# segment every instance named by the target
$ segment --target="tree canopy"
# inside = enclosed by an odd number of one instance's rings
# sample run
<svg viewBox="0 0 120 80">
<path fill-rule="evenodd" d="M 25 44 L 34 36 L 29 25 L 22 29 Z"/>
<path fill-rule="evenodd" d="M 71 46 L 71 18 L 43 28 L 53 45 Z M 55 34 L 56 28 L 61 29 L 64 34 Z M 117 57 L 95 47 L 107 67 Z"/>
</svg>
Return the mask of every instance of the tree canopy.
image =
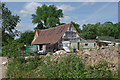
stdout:
<svg viewBox="0 0 120 80">
<path fill-rule="evenodd" d="M 113 37 L 117 39 L 120 39 L 120 34 L 118 28 L 119 30 L 118 23 L 114 24 L 111 22 L 106 22 L 102 24 L 99 22 L 95 24 L 86 24 L 82 25 L 82 29 L 80 33 L 80 35 L 87 39 L 95 39 L 97 35 L 98 36 L 109 36 Z"/>
<path fill-rule="evenodd" d="M 50 6 L 44 5 L 43 4 L 40 8 L 39 5 L 36 10 L 36 14 L 32 14 L 32 23 L 37 24 L 37 28 L 35 29 L 43 29 L 47 27 L 54 27 L 57 25 L 55 24 L 60 24 L 60 19 L 59 18 L 63 17 L 63 14 L 61 9 L 56 9 L 58 8 L 53 5 L 48 5 Z"/>
<path fill-rule="evenodd" d="M 119 26 L 118 28 L 119 23 L 117 23 L 113 24 L 113 23 L 109 21 L 102 24 L 99 22 L 95 24 L 83 24 L 81 29 L 80 26 L 80 25 L 72 21 L 71 22 L 79 33 L 80 35 L 86 39 L 95 39 L 97 35 L 98 36 L 110 36 L 115 38 L 116 39 L 120 39 Z"/>
<path fill-rule="evenodd" d="M 34 37 L 35 32 L 31 31 L 27 31 L 23 33 L 22 33 L 19 39 L 16 40 L 20 43 L 23 43 L 29 45 L 30 45 Z"/>
<path fill-rule="evenodd" d="M 80 25 L 72 21 L 71 22 L 74 26 L 78 32 L 79 34 L 81 32 Z"/>
<path fill-rule="evenodd" d="M 15 29 L 18 22 L 19 24 L 20 21 L 19 16 L 15 15 L 12 15 L 11 11 L 6 7 L 5 8 L 5 4 L 2 3 L 2 36 L 5 36 L 1 38 L 3 39 L 2 40 L 3 44 L 9 43 L 8 42 L 8 40 L 13 40 L 15 36 L 18 36 L 19 31 Z"/>
</svg>

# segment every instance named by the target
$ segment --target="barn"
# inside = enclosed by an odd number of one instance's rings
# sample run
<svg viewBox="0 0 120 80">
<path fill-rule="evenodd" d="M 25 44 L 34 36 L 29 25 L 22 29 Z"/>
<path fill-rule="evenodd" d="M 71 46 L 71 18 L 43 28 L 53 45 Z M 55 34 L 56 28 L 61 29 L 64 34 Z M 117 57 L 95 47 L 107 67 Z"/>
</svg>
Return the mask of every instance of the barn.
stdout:
<svg viewBox="0 0 120 80">
<path fill-rule="evenodd" d="M 57 50 L 63 49 L 68 52 L 71 52 L 73 48 L 75 48 L 79 50 L 80 50 L 80 45 L 84 40 L 85 42 L 85 39 L 79 35 L 79 34 L 75 28 L 72 23 L 68 23 L 70 24 L 66 24 L 51 28 L 42 30 L 38 29 L 35 31 L 34 39 L 33 40 L 31 44 L 33 46 L 38 46 L 38 50 L 41 51 L 41 50 L 45 52 L 48 51 L 54 52 L 52 51 Z"/>
</svg>

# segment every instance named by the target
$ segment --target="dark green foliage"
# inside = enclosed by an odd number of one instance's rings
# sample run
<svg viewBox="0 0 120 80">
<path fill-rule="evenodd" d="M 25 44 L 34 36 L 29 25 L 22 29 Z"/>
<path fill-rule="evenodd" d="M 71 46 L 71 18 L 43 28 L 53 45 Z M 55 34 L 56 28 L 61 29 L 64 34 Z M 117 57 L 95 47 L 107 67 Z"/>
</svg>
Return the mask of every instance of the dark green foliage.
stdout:
<svg viewBox="0 0 120 80">
<path fill-rule="evenodd" d="M 16 40 L 20 43 L 23 43 L 27 45 L 30 45 L 34 37 L 35 32 L 31 31 L 26 32 L 22 33 L 19 39 Z"/>
<path fill-rule="evenodd" d="M 111 22 L 106 22 L 102 24 L 98 23 L 94 24 L 84 24 L 82 27 L 82 29 L 80 35 L 87 39 L 95 39 L 97 35 L 98 36 L 110 36 L 115 38 L 116 39 L 120 39 L 120 35 L 119 30 L 118 23 L 114 24 Z"/>
<path fill-rule="evenodd" d="M 20 47 L 24 45 L 23 43 L 20 43 L 15 40 L 11 41 L 8 41 L 8 45 L 3 46 L 2 49 L 3 56 L 6 56 L 10 58 L 10 57 L 14 57 L 15 58 L 20 56 Z"/>
<path fill-rule="evenodd" d="M 85 75 L 87 74 L 87 75 L 86 77 L 89 78 L 87 77 L 92 78 L 117 78 L 117 76 L 118 78 L 117 73 L 114 72 L 114 73 L 109 69 L 111 68 L 107 66 L 111 63 L 105 62 L 107 61 L 103 61 L 101 62 L 97 62 L 99 63 L 93 66 L 89 66 L 88 70 L 86 70 Z M 90 74 L 91 74 L 92 75 L 90 75 Z M 89 75 L 88 75 L 88 74 L 89 74 Z"/>
<path fill-rule="evenodd" d="M 20 58 L 16 58 L 12 61 L 14 62 L 11 62 L 8 66 L 7 72 L 6 75 L 7 76 L 10 78 L 28 78 L 33 76 L 34 75 L 30 75 L 33 74 L 33 70 L 37 68 L 39 63 L 37 62 L 39 62 L 39 58 L 38 57 L 27 59 L 29 60 L 25 60 L 23 56 L 23 58 L 19 57 Z"/>
<path fill-rule="evenodd" d="M 79 34 L 81 32 L 80 25 L 76 23 L 71 21 L 71 22 L 74 26 L 78 32 Z"/>
<path fill-rule="evenodd" d="M 53 5 L 48 5 L 50 6 L 44 5 L 41 6 L 43 7 L 37 7 L 36 12 L 36 14 L 32 14 L 32 23 L 37 24 L 37 29 L 44 29 L 45 26 L 45 28 L 48 27 L 55 27 L 57 23 L 58 25 L 60 23 L 60 19 L 58 18 L 63 17 L 63 14 L 61 9 L 57 9 L 59 10 L 56 9 L 58 8 Z"/>
<path fill-rule="evenodd" d="M 89 24 L 85 25 L 85 24 L 81 27 L 83 27 L 82 32 L 81 34 L 80 32 L 80 35 L 87 39 L 95 39 L 97 35 L 97 33 L 96 28 L 99 26 L 94 26 L 93 24 Z"/>
<path fill-rule="evenodd" d="M 61 60 L 58 64 L 58 61 L 50 61 L 50 57 L 47 57 L 47 60 L 44 61 L 47 61 L 47 65 L 43 63 L 42 64 L 41 66 L 42 68 L 40 72 L 37 74 L 42 75 L 39 77 L 44 77 L 44 76 L 48 78 L 58 78 L 73 77 L 78 77 L 79 73 L 83 71 L 84 69 L 84 64 L 82 64 L 81 59 L 77 56 L 73 55 L 69 55 L 66 57 L 61 59 Z"/>
<path fill-rule="evenodd" d="M 74 22 L 71 22 L 74 26 L 80 35 L 86 39 L 95 39 L 97 35 L 98 36 L 110 36 L 115 38 L 116 39 L 120 39 L 120 35 L 119 30 L 118 23 L 114 24 L 111 22 L 106 22 L 102 24 L 99 22 L 95 24 L 84 24 L 83 23 L 82 28 L 81 30 L 80 25 Z"/>
<path fill-rule="evenodd" d="M 18 77 L 23 78 L 27 77 L 28 79 L 28 77 L 37 78 L 117 78 L 118 75 L 114 72 L 112 72 L 108 66 L 109 63 L 105 61 L 104 62 L 100 62 L 94 66 L 85 67 L 86 64 L 83 64 L 82 61 L 78 55 L 74 54 L 70 54 L 68 55 L 63 57 L 56 61 L 49 61 L 51 60 L 51 56 L 53 56 L 53 55 L 45 57 L 39 58 L 39 56 L 34 57 L 36 58 L 31 58 L 27 60 L 22 60 L 22 63 L 20 59 L 14 60 L 12 64 L 11 62 L 8 67 L 7 76 L 10 77 L 14 77 L 14 78 Z"/>
<path fill-rule="evenodd" d="M 34 30 L 39 29 L 48 29 L 45 27 L 42 26 L 44 25 L 39 24 L 38 23 L 37 27 L 34 28 Z"/>
<path fill-rule="evenodd" d="M 9 10 L 7 10 L 9 9 L 4 6 L 6 5 L 2 3 L 2 36 L 5 36 L 3 37 L 2 38 L 3 45 L 6 45 L 8 42 L 8 40 L 13 40 L 15 36 L 18 36 L 19 35 L 19 31 L 15 29 L 18 22 L 19 24 L 20 21 L 19 16 L 15 15 L 12 15 L 11 11 Z"/>
</svg>

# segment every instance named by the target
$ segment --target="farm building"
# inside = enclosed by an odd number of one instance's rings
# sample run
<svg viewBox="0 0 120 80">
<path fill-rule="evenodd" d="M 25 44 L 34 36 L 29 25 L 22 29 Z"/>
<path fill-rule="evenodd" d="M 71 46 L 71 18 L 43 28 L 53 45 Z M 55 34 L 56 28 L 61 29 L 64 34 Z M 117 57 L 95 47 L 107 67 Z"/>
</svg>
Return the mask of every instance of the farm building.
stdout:
<svg viewBox="0 0 120 80">
<path fill-rule="evenodd" d="M 113 37 L 107 36 L 97 36 L 96 39 L 97 46 L 101 47 L 104 46 L 115 45 L 116 41 Z"/>
<path fill-rule="evenodd" d="M 46 51 L 50 50 L 48 51 L 50 51 L 63 49 L 68 52 L 71 52 L 73 48 L 75 48 L 79 50 L 80 50 L 80 47 L 82 46 L 80 46 L 82 42 L 87 41 L 82 37 L 81 37 L 73 25 L 74 24 L 69 23 L 71 24 L 66 24 L 51 28 L 42 30 L 39 30 L 39 29 L 35 31 L 34 39 L 33 40 L 31 44 L 32 46 L 36 46 L 36 45 L 38 46 L 38 50 L 41 51 L 41 50 Z"/>
<path fill-rule="evenodd" d="M 94 49 L 98 46 L 97 45 L 95 40 L 85 40 L 85 41 L 81 43 L 83 50 L 88 49 Z"/>
</svg>

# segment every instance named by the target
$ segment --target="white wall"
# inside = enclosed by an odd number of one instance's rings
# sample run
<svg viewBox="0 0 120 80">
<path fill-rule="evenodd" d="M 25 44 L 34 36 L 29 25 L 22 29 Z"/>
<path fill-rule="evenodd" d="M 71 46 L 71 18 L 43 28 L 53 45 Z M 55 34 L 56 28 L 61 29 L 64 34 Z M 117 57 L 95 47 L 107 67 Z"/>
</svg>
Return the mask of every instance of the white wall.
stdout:
<svg viewBox="0 0 120 80">
<path fill-rule="evenodd" d="M 86 43 L 82 43 L 84 49 L 85 48 L 96 48 L 96 44 L 97 43 L 93 42 L 88 43 L 90 42 Z M 86 45 L 87 44 L 89 45 Z"/>
<path fill-rule="evenodd" d="M 63 47 L 69 47 L 70 45 L 70 41 L 62 41 Z"/>
</svg>

